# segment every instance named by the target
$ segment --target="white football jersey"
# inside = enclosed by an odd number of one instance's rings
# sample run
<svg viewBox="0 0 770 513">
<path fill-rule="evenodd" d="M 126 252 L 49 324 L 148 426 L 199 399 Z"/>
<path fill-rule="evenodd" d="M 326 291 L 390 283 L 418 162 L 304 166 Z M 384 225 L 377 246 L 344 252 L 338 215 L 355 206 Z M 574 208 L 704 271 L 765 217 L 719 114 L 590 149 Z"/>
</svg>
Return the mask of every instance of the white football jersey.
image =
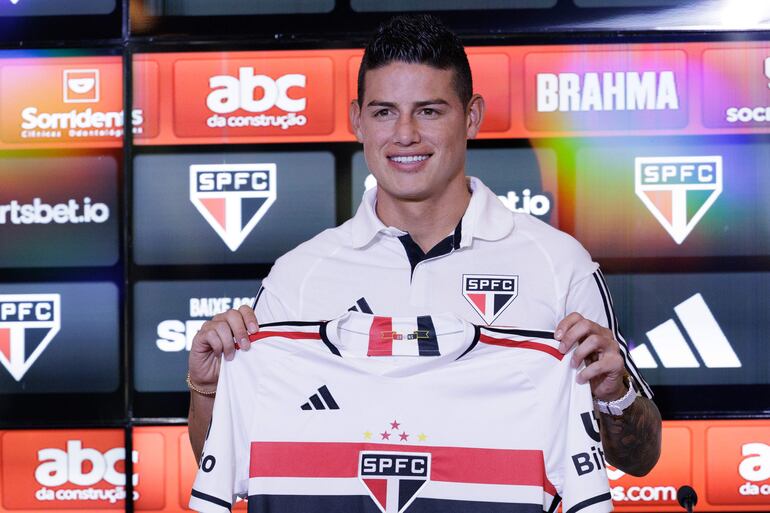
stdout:
<svg viewBox="0 0 770 513">
<path fill-rule="evenodd" d="M 284 323 L 261 326 L 249 351 L 238 351 L 232 361 L 223 361 L 212 420 L 189 506 L 196 511 L 219 513 L 229 510 L 236 497 L 248 498 L 249 512 L 443 513 L 554 512 L 561 500 L 564 513 L 613 510 L 589 385 L 576 383 L 576 372 L 549 332 L 480 327 L 450 315 L 393 318 L 350 312 L 332 321 Z"/>
</svg>

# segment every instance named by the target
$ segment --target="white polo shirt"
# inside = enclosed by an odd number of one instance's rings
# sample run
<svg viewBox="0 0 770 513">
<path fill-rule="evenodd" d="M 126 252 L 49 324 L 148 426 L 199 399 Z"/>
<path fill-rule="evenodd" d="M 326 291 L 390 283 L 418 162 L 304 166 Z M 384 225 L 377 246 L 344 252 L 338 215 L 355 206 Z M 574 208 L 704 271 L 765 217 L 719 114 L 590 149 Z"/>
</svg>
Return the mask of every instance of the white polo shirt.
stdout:
<svg viewBox="0 0 770 513">
<path fill-rule="evenodd" d="M 406 232 L 384 225 L 375 213 L 376 187 L 367 191 L 354 217 L 338 227 L 326 230 L 278 259 L 265 280 L 257 298 L 256 313 L 260 323 L 300 319 L 329 320 L 350 309 L 392 317 L 417 316 L 448 312 L 474 323 L 495 326 L 521 326 L 553 332 L 558 323 L 573 311 L 613 331 L 637 389 L 650 398 L 652 393 L 628 355 L 628 348 L 618 329 L 609 292 L 598 265 L 574 238 L 527 214 L 510 212 L 479 179 L 471 177 L 469 183 L 472 194 L 468 208 L 456 230 L 425 255 Z"/>
<path fill-rule="evenodd" d="M 192 509 L 208 513 L 228 513 L 236 497 L 248 498 L 249 511 L 314 512 L 446 513 L 485 512 L 554 513 L 561 499 L 566 513 L 605 513 L 613 508 L 588 384 L 578 384 L 568 355 L 561 354 L 551 332 L 479 327 L 450 315 L 393 318 L 350 312 L 329 322 L 295 322 L 266 325 L 252 337 L 254 348 L 222 363 L 213 417 L 189 503 Z"/>
</svg>

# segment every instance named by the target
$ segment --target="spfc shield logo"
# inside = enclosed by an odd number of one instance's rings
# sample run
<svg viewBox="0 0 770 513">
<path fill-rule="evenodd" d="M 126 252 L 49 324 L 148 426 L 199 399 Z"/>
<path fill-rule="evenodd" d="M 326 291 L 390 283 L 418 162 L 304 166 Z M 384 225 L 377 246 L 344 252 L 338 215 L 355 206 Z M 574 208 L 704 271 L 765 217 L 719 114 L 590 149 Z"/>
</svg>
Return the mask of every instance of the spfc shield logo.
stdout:
<svg viewBox="0 0 770 513">
<path fill-rule="evenodd" d="M 60 305 L 60 294 L 0 294 L 0 361 L 16 381 L 20 381 L 25 374 L 61 329 Z"/>
<path fill-rule="evenodd" d="M 275 163 L 260 163 L 258 164 L 230 164 L 196 165 L 190 166 L 190 200 L 231 251 L 235 252 L 262 218 L 277 198 L 277 169 Z"/>
<path fill-rule="evenodd" d="M 499 316 L 514 300 L 518 294 L 518 276 L 484 275 L 472 275 L 464 274 L 462 286 L 463 295 L 473 308 L 482 318 L 487 325 L 491 325 Z"/>
<path fill-rule="evenodd" d="M 699 157 L 636 157 L 635 162 L 635 193 L 677 244 L 682 244 L 686 238 L 722 192 L 722 156 L 701 156 Z"/>
<path fill-rule="evenodd" d="M 392 452 L 382 451 L 360 451 L 359 456 L 359 478 L 382 513 L 403 513 L 411 504 L 425 485 L 430 481 L 431 453 Z"/>
</svg>

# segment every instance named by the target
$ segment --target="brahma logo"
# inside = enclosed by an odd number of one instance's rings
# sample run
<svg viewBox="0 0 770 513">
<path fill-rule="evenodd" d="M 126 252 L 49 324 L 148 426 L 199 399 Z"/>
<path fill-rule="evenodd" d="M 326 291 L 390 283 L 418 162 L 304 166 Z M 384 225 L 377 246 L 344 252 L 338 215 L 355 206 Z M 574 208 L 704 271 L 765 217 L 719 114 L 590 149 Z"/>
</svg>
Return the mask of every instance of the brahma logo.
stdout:
<svg viewBox="0 0 770 513">
<path fill-rule="evenodd" d="M 635 193 L 677 244 L 682 243 L 716 200 L 722 191 L 722 156 L 698 156 L 696 157 L 636 157 L 635 162 Z"/>
<path fill-rule="evenodd" d="M 63 71 L 63 101 L 66 103 L 95 103 L 99 101 L 99 69 L 69 69 Z"/>
<path fill-rule="evenodd" d="M 0 361 L 16 381 L 20 381 L 60 330 L 61 325 L 60 302 L 60 294 L 0 294 Z"/>
<path fill-rule="evenodd" d="M 229 164 L 195 165 L 190 166 L 190 200 L 232 252 L 235 252 L 277 199 L 277 168 L 275 163 L 261 163 L 257 164 Z"/>
<path fill-rule="evenodd" d="M 358 476 L 379 509 L 383 513 L 403 513 L 416 498 L 418 494 L 430 480 L 431 453 L 413 453 L 378 451 L 360 451 L 359 456 L 359 469 Z"/>
<path fill-rule="evenodd" d="M 499 316 L 514 300 L 518 294 L 518 276 L 480 275 L 464 275 L 462 277 L 462 294 L 474 310 L 480 315 L 487 325 L 491 325 Z"/>
<path fill-rule="evenodd" d="M 240 67 L 238 78 L 228 75 L 217 75 L 210 78 L 209 83 L 212 90 L 206 100 L 207 108 L 216 113 L 207 120 L 209 127 L 258 127 L 277 126 L 284 130 L 294 126 L 304 126 L 307 122 L 307 117 L 297 113 L 306 110 L 307 100 L 303 95 L 308 78 L 302 74 L 287 74 L 274 79 L 267 75 L 255 73 L 254 67 Z M 281 116 L 261 114 L 257 116 L 222 116 L 241 110 L 251 113 L 263 113 L 275 107 L 289 114 Z"/>
</svg>

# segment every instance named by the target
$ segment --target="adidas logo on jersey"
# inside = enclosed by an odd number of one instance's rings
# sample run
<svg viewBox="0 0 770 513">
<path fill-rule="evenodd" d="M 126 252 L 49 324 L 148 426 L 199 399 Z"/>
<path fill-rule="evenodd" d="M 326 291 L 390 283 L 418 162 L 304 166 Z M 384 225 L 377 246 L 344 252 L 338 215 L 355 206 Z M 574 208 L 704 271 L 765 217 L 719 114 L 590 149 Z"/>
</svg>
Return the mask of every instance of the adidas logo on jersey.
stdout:
<svg viewBox="0 0 770 513">
<path fill-rule="evenodd" d="M 689 343 L 673 318 L 668 320 L 647 332 L 647 337 L 664 368 L 699 368 L 701 364 L 696 357 L 696 352 L 707 368 L 741 368 L 741 362 L 706 303 L 701 294 L 697 293 L 674 308 L 676 314 L 691 342 Z M 639 368 L 655 368 L 659 367 L 647 345 L 641 344 L 629 352 Z"/>
<path fill-rule="evenodd" d="M 325 384 L 318 389 L 318 393 L 310 396 L 308 402 L 302 404 L 300 408 L 303 410 L 336 410 L 341 409 L 326 386 Z"/>
</svg>

